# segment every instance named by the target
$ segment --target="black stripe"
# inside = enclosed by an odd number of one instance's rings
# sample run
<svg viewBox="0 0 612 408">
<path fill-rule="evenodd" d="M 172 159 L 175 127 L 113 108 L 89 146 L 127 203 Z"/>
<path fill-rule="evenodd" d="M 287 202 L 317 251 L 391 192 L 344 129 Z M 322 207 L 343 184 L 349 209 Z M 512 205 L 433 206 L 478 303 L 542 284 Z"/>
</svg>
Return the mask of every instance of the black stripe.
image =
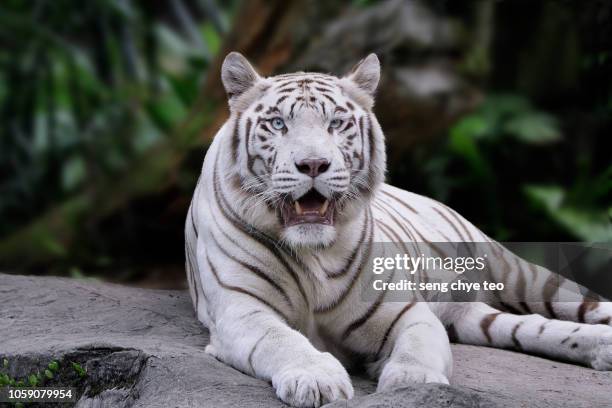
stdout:
<svg viewBox="0 0 612 408">
<path fill-rule="evenodd" d="M 492 324 L 501 313 L 499 312 L 495 312 L 497 313 L 492 313 L 487 315 L 482 318 L 480 325 L 481 329 L 487 340 L 490 345 L 492 342 L 492 338 L 489 331 Z"/>
<path fill-rule="evenodd" d="M 373 129 L 372 121 L 369 114 L 367 118 L 368 127 L 368 131 L 369 151 L 370 152 L 369 161 L 370 164 L 368 173 L 368 186 L 374 187 L 376 183 L 374 179 L 374 168 L 371 164 L 375 163 L 376 157 L 375 159 L 376 154 L 375 137 Z M 366 194 L 369 195 L 369 189 Z"/>
<path fill-rule="evenodd" d="M 455 211 L 441 203 L 442 206 L 447 209 L 447 210 L 456 220 L 463 229 L 467 235 L 469 239 L 465 241 L 470 242 L 476 242 L 475 238 L 472 236 L 464 221 L 463 221 Z"/>
<path fill-rule="evenodd" d="M 442 217 L 445 219 L 448 224 L 449 224 L 459 237 L 460 242 L 461 241 L 466 241 L 459 231 L 455 226 L 451 220 L 441 211 L 437 208 L 432 206 L 431 208 L 435 211 Z"/>
<path fill-rule="evenodd" d="M 520 351 L 523 349 L 521 344 L 518 339 L 516 335 L 518 330 L 523 324 L 525 322 L 521 321 L 515 325 L 512 331 L 511 336 L 516 349 Z"/>
<path fill-rule="evenodd" d="M 357 255 L 364 242 L 366 234 L 368 230 L 368 218 L 366 214 L 359 239 L 349 257 L 343 267 L 340 267 L 336 272 L 330 272 L 324 268 L 322 268 L 328 278 L 333 279 L 337 279 L 346 275 L 352 268 L 357 258 Z"/>
<path fill-rule="evenodd" d="M 416 301 L 412 301 L 412 302 L 403 307 L 393 320 L 385 332 L 383 336 L 376 355 L 376 359 L 379 359 L 380 355 L 386 344 L 393 329 L 402 316 L 415 305 Z"/>
<path fill-rule="evenodd" d="M 188 244 L 186 242 L 185 248 L 186 266 L 188 278 L 190 282 L 194 292 L 195 309 L 197 314 L 199 302 L 199 297 L 197 284 L 194 277 L 194 270 L 191 258 L 191 252 Z"/>
<path fill-rule="evenodd" d="M 276 289 L 289 305 L 293 305 L 289 297 L 283 288 L 269 276 L 265 273 L 259 268 L 243 261 L 230 254 L 226 249 L 222 247 L 214 235 L 212 235 L 213 240 L 222 253 L 227 257 L 233 261 L 237 263 L 257 276 L 261 279 L 269 283 L 272 287 Z"/>
<path fill-rule="evenodd" d="M 239 123 L 241 115 L 240 113 L 237 113 L 234 122 L 234 126 L 232 138 L 232 154 L 234 162 L 237 162 L 239 147 L 240 143 L 239 130 Z"/>
<path fill-rule="evenodd" d="M 287 323 L 290 322 L 286 315 L 273 305 L 264 299 L 257 295 L 243 288 L 227 284 L 223 282 L 220 278 L 216 269 L 212 263 L 207 252 L 206 259 L 210 269 L 215 279 L 220 286 L 225 289 L 246 295 L 255 299 L 261 303 L 265 305 L 271 309 L 276 313 Z"/>
<path fill-rule="evenodd" d="M 253 226 L 241 220 L 237 213 L 231 207 L 220 189 L 220 182 L 218 174 L 219 156 L 217 158 L 213 173 L 213 187 L 216 201 L 224 217 L 229 220 L 232 225 L 264 246 L 271 252 L 289 274 L 297 286 L 299 291 L 307 305 L 309 302 L 302 284 L 295 272 L 280 253 L 278 247 L 278 243 L 264 233 L 260 231 Z"/>
<path fill-rule="evenodd" d="M 315 309 L 315 313 L 326 313 L 334 309 L 343 303 L 343 302 L 351 291 L 361 273 L 361 270 L 364 265 L 360 264 L 355 268 L 355 271 L 344 291 L 330 304 L 324 306 L 320 305 Z M 373 227 L 370 209 L 366 209 L 366 219 L 368 224 L 369 234 L 368 243 L 364 251 L 361 252 L 360 261 L 368 262 L 367 261 L 370 257 L 372 247 L 373 235 Z"/>
<path fill-rule="evenodd" d="M 377 310 L 380 306 L 384 298 L 386 291 L 381 291 L 377 299 L 368 309 L 364 315 L 354 321 L 349 325 L 345 331 L 342 336 L 342 340 L 344 340 L 355 330 L 364 325 Z M 394 277 L 396 270 L 394 269 L 386 281 L 387 283 L 392 281 Z"/>
<path fill-rule="evenodd" d="M 336 101 L 330 96 L 324 93 L 321 94 L 321 95 L 329 100 L 335 105 L 337 105 Z"/>
<path fill-rule="evenodd" d="M 511 305 L 502 301 L 498 303 L 500 304 L 500 306 L 506 311 L 512 314 L 518 315 L 522 315 L 524 313 Z"/>
<path fill-rule="evenodd" d="M 414 227 L 410 221 L 406 218 L 398 211 L 388 203 L 382 199 L 377 201 L 385 205 L 386 207 L 381 209 L 390 217 L 391 217 L 398 226 L 415 242 L 420 242 L 414 238 L 414 236 L 403 226 L 402 222 L 395 217 L 385 208 L 391 209 L 394 212 L 409 226 L 414 230 L 420 240 L 430 246 L 440 257 L 444 258 L 448 256 L 447 254 L 442 251 L 439 247 L 432 242 L 428 240 L 419 232 L 418 228 Z"/>
<path fill-rule="evenodd" d="M 405 202 L 394 195 L 390 193 L 383 189 L 381 189 L 382 193 L 388 196 L 398 202 L 399 204 L 415 214 L 420 214 L 414 208 Z"/>
<path fill-rule="evenodd" d="M 599 306 L 599 302 L 595 301 L 587 300 L 586 296 L 583 301 L 579 307 L 577 317 L 578 315 L 578 321 L 582 323 L 586 322 L 585 321 L 587 311 L 588 312 L 594 310 Z"/>
<path fill-rule="evenodd" d="M 198 230 L 195 223 L 193 213 L 193 199 L 192 202 L 190 206 L 190 216 L 192 228 L 194 232 L 196 238 L 198 238 Z"/>
<path fill-rule="evenodd" d="M 529 307 L 525 302 L 526 292 L 526 285 L 525 272 L 522 268 L 518 257 L 515 258 L 515 262 L 517 270 L 517 283 L 516 287 L 517 295 L 519 305 L 528 313 L 532 313 Z"/>
<path fill-rule="evenodd" d="M 268 336 L 272 329 L 273 328 L 269 328 L 263 336 L 259 339 L 257 341 L 254 345 L 250 353 L 249 354 L 247 361 L 252 373 L 255 374 L 255 370 L 252 362 L 253 356 L 257 348 L 264 338 Z"/>
</svg>

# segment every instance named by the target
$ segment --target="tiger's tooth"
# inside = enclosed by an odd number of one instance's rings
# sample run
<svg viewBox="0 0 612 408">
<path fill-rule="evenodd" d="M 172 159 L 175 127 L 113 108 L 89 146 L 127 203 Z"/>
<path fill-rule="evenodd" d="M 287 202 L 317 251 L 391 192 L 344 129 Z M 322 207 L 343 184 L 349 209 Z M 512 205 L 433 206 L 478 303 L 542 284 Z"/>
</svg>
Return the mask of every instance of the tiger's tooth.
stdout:
<svg viewBox="0 0 612 408">
<path fill-rule="evenodd" d="M 319 213 L 322 217 L 325 214 L 328 208 L 329 202 L 328 200 L 325 200 L 324 204 L 322 206 L 319 211 Z"/>
<path fill-rule="evenodd" d="M 303 213 L 303 211 L 298 201 L 296 201 L 294 202 L 295 206 L 295 210 L 298 215 L 302 215 Z"/>
</svg>

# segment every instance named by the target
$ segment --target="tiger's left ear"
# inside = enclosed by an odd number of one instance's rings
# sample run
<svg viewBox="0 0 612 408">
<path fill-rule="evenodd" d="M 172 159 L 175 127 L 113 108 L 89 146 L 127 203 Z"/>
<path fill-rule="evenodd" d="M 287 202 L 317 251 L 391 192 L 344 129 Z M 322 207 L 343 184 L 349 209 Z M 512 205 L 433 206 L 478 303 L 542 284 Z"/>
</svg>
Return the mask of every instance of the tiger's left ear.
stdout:
<svg viewBox="0 0 612 408">
<path fill-rule="evenodd" d="M 369 96 L 374 96 L 376 90 L 380 79 L 380 63 L 376 54 L 372 53 L 353 67 L 346 78 L 349 79 L 357 85 L 359 89 L 366 92 Z"/>
</svg>

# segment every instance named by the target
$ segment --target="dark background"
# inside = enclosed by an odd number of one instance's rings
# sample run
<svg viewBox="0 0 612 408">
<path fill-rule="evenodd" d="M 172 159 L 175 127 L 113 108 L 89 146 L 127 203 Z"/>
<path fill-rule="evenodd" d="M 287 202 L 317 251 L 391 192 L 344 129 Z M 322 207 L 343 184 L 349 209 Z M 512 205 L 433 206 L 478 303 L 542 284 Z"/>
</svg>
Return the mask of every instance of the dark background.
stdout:
<svg viewBox="0 0 612 408">
<path fill-rule="evenodd" d="M 151 287 L 183 287 L 183 221 L 208 143 L 228 115 L 219 75 L 220 64 L 225 54 L 234 49 L 246 55 L 264 75 L 295 70 L 317 70 L 341 74 L 370 52 L 377 52 L 384 68 L 375 111 L 387 135 L 390 161 L 388 179 L 392 184 L 446 202 L 494 238 L 504 241 L 565 241 L 612 242 L 612 1 L 515 0 L 495 1 L 328 1 L 100 0 L 92 1 L 44 0 L 33 1 L 3 0 L 0 4 L 0 270 L 13 273 L 48 274 L 109 280 Z"/>
</svg>

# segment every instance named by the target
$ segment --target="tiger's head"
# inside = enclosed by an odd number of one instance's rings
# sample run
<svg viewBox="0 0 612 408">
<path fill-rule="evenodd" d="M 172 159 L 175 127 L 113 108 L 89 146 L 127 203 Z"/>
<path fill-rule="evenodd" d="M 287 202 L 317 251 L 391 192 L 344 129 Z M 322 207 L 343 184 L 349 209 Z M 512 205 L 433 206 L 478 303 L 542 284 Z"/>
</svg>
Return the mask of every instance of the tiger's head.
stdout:
<svg viewBox="0 0 612 408">
<path fill-rule="evenodd" d="M 233 126 L 231 133 L 231 176 L 245 197 L 237 204 L 248 222 L 276 235 L 279 240 L 293 247 L 327 247 L 335 242 L 340 228 L 350 223 L 368 204 L 373 192 L 383 182 L 386 162 L 383 133 L 372 111 L 374 94 L 380 78 L 380 64 L 376 55 L 371 54 L 359 63 L 345 77 L 301 72 L 262 78 L 241 54 L 233 52 L 226 57 L 222 67 L 222 80 L 228 96 Z"/>
</svg>

